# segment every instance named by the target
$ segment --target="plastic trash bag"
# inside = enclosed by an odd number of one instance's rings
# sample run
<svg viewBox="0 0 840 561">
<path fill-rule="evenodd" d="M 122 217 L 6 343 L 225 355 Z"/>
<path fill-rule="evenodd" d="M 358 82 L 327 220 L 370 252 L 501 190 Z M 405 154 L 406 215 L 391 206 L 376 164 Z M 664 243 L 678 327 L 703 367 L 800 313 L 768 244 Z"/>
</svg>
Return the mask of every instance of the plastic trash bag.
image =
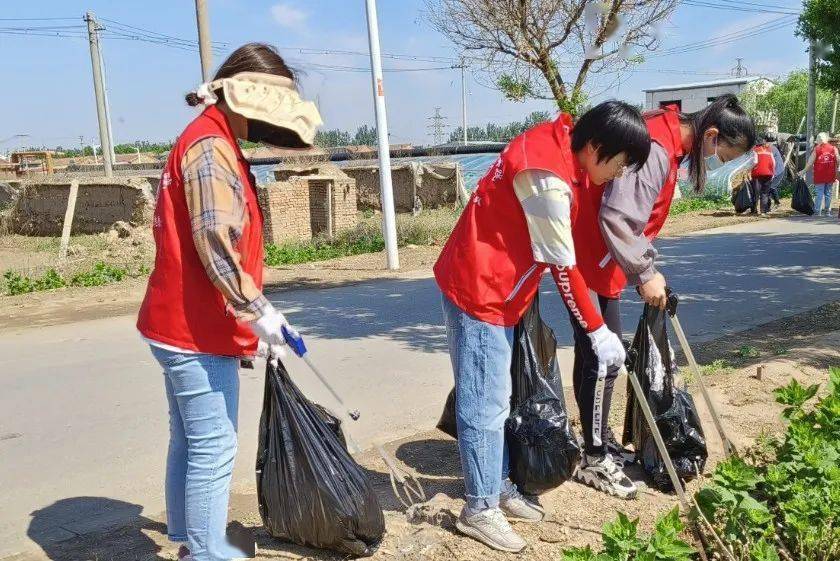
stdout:
<svg viewBox="0 0 840 561">
<path fill-rule="evenodd" d="M 693 399 L 686 391 L 674 387 L 674 375 L 677 369 L 672 348 L 669 343 L 666 326 L 666 312 L 646 305 L 642 315 L 628 355 L 629 368 L 637 376 L 669 454 L 680 478 L 685 481 L 692 479 L 702 472 L 708 456 L 704 434 Z M 673 491 L 673 486 L 632 388 L 628 384 L 628 400 L 624 424 L 623 444 L 633 444 L 636 457 L 652 480 L 654 486 L 663 491 Z"/>
<path fill-rule="evenodd" d="M 753 202 L 753 196 L 750 183 L 745 181 L 737 190 L 733 191 L 731 199 L 735 212 L 739 214 L 751 209 Z"/>
<path fill-rule="evenodd" d="M 799 212 L 810 216 L 815 213 L 815 208 L 814 201 L 809 188 L 807 184 L 803 178 L 797 176 L 792 198 L 792 208 Z"/>
<path fill-rule="evenodd" d="M 263 409 L 260 422 L 256 468 L 259 509 L 265 528 L 274 537 L 302 545 L 332 550 L 355 557 L 373 555 L 385 533 L 384 516 L 376 495 L 363 470 L 346 451 L 338 419 L 319 406 L 308 401 L 290 379 L 281 362 L 276 366 L 267 365 Z"/>
<path fill-rule="evenodd" d="M 510 458 L 510 478 L 517 486 L 520 492 L 530 495 L 538 495 L 557 487 L 571 477 L 579 459 L 580 449 L 569 422 L 560 373 L 556 358 L 557 343 L 553 332 L 540 318 L 538 297 L 515 328 L 513 354 L 511 366 L 512 386 L 511 411 L 505 425 Z M 457 438 L 455 420 L 455 395 L 454 390 L 448 396 L 438 428 Z"/>
</svg>

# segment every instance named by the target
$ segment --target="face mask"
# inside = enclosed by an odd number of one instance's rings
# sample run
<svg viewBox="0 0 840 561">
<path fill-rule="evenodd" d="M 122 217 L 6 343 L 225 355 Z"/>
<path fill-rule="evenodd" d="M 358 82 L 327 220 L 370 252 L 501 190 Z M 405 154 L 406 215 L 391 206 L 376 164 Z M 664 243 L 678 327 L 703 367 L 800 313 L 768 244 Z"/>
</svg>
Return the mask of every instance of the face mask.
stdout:
<svg viewBox="0 0 840 561">
<path fill-rule="evenodd" d="M 724 165 L 723 161 L 719 158 L 717 151 L 717 142 L 715 142 L 715 149 L 714 154 L 710 155 L 705 158 L 705 166 L 707 171 L 714 170 Z"/>
</svg>

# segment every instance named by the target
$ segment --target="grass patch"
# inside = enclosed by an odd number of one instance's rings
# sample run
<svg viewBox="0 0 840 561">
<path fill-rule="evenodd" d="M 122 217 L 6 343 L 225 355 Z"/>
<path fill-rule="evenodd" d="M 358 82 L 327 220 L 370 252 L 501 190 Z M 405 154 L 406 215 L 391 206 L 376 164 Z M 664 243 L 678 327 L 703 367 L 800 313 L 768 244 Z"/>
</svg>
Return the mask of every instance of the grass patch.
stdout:
<svg viewBox="0 0 840 561">
<path fill-rule="evenodd" d="M 91 269 L 80 272 L 68 278 L 54 268 L 49 269 L 39 277 L 32 277 L 21 274 L 13 270 L 7 270 L 3 275 L 6 285 L 6 295 L 16 295 L 61 288 L 68 286 L 99 286 L 119 282 L 127 278 L 132 278 L 147 275 L 149 271 L 148 267 L 143 265 L 133 272 L 126 267 L 115 266 L 99 261 Z"/>
<path fill-rule="evenodd" d="M 715 359 L 712 363 L 705 365 L 700 366 L 701 373 L 704 375 L 710 375 L 723 372 L 727 372 L 732 370 L 732 366 L 729 362 L 724 359 Z"/>
<path fill-rule="evenodd" d="M 742 345 L 734 352 L 738 357 L 743 359 L 758 358 L 760 354 L 759 350 L 755 346 L 747 345 Z"/>
<path fill-rule="evenodd" d="M 695 211 L 706 210 L 717 210 L 723 208 L 730 208 L 732 203 L 729 198 L 725 196 L 703 196 L 699 197 L 686 197 L 673 202 L 670 208 L 669 215 L 673 216 Z"/>
<path fill-rule="evenodd" d="M 268 244 L 265 249 L 265 264 L 271 266 L 279 266 L 326 260 L 349 256 L 382 251 L 385 247 L 384 239 L 381 231 L 381 216 L 369 212 L 363 214 L 359 223 L 352 229 L 338 233 L 333 239 L 320 238 L 307 242 L 291 242 L 278 245 Z M 444 208 L 426 211 L 417 216 L 407 215 L 397 215 L 397 234 L 398 246 L 403 247 L 407 245 L 435 245 L 443 243 L 448 237 L 459 215 L 459 210 Z"/>
</svg>

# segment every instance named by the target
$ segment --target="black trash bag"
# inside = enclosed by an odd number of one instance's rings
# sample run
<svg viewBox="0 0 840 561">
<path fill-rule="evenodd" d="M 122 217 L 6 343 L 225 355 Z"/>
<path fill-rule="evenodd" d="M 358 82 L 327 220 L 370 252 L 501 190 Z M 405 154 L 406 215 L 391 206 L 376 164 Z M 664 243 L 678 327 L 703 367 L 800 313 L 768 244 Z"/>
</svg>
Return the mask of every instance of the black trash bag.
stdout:
<svg viewBox="0 0 840 561">
<path fill-rule="evenodd" d="M 580 448 L 570 425 L 557 358 L 557 342 L 553 331 L 540 319 L 538 298 L 536 296 L 530 308 L 515 329 L 513 358 L 511 367 L 512 383 L 511 413 L 505 424 L 510 460 L 510 477 L 522 494 L 539 495 L 555 488 L 571 478 L 580 456 Z"/>
<path fill-rule="evenodd" d="M 571 477 L 579 459 L 580 450 L 569 421 L 556 354 L 557 344 L 553 331 L 540 319 L 538 297 L 514 330 L 514 346 L 511 366 L 512 386 L 511 413 L 506 422 L 506 435 L 510 457 L 510 477 L 521 492 L 530 495 L 538 495 L 557 487 Z M 437 428 L 457 439 L 455 415 L 455 391 L 451 390 Z"/>
<path fill-rule="evenodd" d="M 308 401 L 290 379 L 280 362 L 277 367 L 267 364 L 263 409 L 260 422 L 256 468 L 259 509 L 265 528 L 273 537 L 302 545 L 333 550 L 354 557 L 370 556 L 376 551 L 385 533 L 384 516 L 377 497 L 363 470 L 346 451 L 338 419 L 319 406 Z"/>
<path fill-rule="evenodd" d="M 680 478 L 685 481 L 691 480 L 703 471 L 708 455 L 703 431 L 693 398 L 685 391 L 674 387 L 674 376 L 677 369 L 672 350 L 669 343 L 665 321 L 666 312 L 646 305 L 642 315 L 628 355 L 628 368 L 637 376 L 672 461 Z M 633 444 L 636 457 L 652 480 L 654 486 L 663 491 L 673 491 L 673 486 L 632 388 L 629 384 L 624 425 L 623 444 Z"/>
<path fill-rule="evenodd" d="M 735 212 L 740 214 L 752 208 L 753 199 L 750 181 L 745 181 L 738 190 L 733 191 L 731 199 Z"/>
<path fill-rule="evenodd" d="M 792 198 L 792 208 L 800 213 L 811 216 L 815 213 L 815 208 L 814 201 L 809 188 L 807 184 L 803 178 L 797 176 Z"/>
</svg>

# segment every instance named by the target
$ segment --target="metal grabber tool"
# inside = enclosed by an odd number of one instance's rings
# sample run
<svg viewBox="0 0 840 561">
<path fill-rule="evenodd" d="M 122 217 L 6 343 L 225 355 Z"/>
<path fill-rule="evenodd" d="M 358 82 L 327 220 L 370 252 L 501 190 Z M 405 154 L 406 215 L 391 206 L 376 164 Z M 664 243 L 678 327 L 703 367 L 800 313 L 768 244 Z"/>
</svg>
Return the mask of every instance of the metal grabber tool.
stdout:
<svg viewBox="0 0 840 561">
<path fill-rule="evenodd" d="M 717 406 L 706 388 L 701 371 L 698 364 L 688 343 L 687 338 L 676 313 L 676 305 L 673 306 L 669 305 L 667 311 L 670 317 L 673 328 L 691 370 L 698 383 L 702 395 L 711 415 L 717 431 L 721 439 L 726 457 L 737 455 L 737 449 L 727 434 L 722 422 Z M 677 295 L 672 293 L 668 289 L 669 299 L 677 299 Z"/>
<path fill-rule="evenodd" d="M 426 494 L 420 482 L 414 475 L 399 467 L 396 462 L 381 444 L 375 443 L 375 448 L 389 470 L 389 475 L 393 491 L 398 500 L 405 506 L 409 507 L 417 503 L 426 501 Z M 305 362 L 310 369 L 318 378 L 345 411 L 346 415 L 353 421 L 357 421 L 360 417 L 360 412 L 356 409 L 349 409 L 341 397 L 311 360 L 302 337 L 298 332 L 283 325 L 282 334 L 286 342 L 292 351 Z M 345 434 L 351 453 L 357 453 L 362 450 L 347 430 Z"/>
</svg>

